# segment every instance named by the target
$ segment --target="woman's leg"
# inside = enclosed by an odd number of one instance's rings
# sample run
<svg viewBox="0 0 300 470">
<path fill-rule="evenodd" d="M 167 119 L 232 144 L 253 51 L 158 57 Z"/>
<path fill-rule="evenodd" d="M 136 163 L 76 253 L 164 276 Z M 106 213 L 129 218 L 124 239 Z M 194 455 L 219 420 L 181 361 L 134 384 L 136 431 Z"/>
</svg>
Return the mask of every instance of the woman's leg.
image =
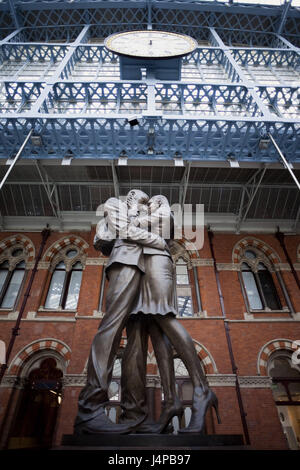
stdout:
<svg viewBox="0 0 300 470">
<path fill-rule="evenodd" d="M 203 372 L 191 337 L 182 325 L 171 315 L 162 316 L 158 314 L 155 318 L 161 328 L 168 337 L 180 357 L 184 363 L 188 371 L 194 387 L 193 394 L 192 416 L 188 427 L 187 427 L 179 431 L 186 433 L 199 433 L 203 432 L 205 424 L 205 417 L 207 410 L 210 406 L 214 406 L 218 417 L 217 406 L 217 398 L 209 387 L 205 376 Z"/>
<path fill-rule="evenodd" d="M 167 336 L 180 357 L 184 363 L 188 371 L 194 387 L 201 387 L 204 393 L 208 391 L 208 386 L 206 378 L 203 372 L 191 337 L 184 327 L 178 321 L 174 316 L 168 315 L 155 315 L 155 319 L 163 331 Z"/>
</svg>

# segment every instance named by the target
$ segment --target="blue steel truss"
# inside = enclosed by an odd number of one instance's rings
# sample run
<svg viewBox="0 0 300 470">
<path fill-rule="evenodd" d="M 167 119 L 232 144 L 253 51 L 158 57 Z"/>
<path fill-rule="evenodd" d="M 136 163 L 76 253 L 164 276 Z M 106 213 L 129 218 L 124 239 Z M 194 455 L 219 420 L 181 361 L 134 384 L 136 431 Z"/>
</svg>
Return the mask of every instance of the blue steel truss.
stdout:
<svg viewBox="0 0 300 470">
<path fill-rule="evenodd" d="M 35 141 L 29 141 L 22 155 L 24 159 L 53 158 L 117 159 L 121 153 L 133 159 L 156 160 L 170 160 L 179 156 L 188 161 L 225 161 L 270 162 L 279 161 L 274 147 L 261 148 L 260 142 L 270 131 L 289 162 L 300 162 L 300 51 L 297 47 L 299 32 L 299 12 L 296 8 L 240 5 L 225 5 L 219 2 L 177 1 L 102 1 L 44 2 L 10 0 L 0 3 L 0 20 L 4 27 L 0 39 L 0 158 L 14 157 L 31 129 L 42 138 L 42 145 L 37 146 Z M 120 81 L 118 57 L 106 50 L 101 41 L 106 35 L 123 29 L 146 28 L 151 26 L 155 29 L 166 29 L 191 34 L 199 40 L 199 46 L 195 52 L 183 60 L 181 82 L 158 81 L 149 78 L 139 81 Z M 132 127 L 128 120 L 133 114 L 138 116 L 139 126 Z"/>
</svg>

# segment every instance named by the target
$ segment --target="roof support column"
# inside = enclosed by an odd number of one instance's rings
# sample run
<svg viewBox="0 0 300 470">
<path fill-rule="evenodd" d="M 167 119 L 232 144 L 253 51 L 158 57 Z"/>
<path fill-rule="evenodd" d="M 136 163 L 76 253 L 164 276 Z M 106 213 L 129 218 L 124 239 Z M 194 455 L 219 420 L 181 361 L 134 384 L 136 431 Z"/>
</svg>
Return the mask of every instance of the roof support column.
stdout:
<svg viewBox="0 0 300 470">
<path fill-rule="evenodd" d="M 10 165 L 9 169 L 8 170 L 4 176 L 0 184 L 0 190 L 1 190 L 4 184 L 13 168 L 20 157 L 27 143 L 33 132 L 33 128 L 32 128 L 26 137 L 24 141 L 16 155 L 13 159 L 8 161 Z"/>
<path fill-rule="evenodd" d="M 247 185 L 248 184 L 254 179 L 254 185 L 256 185 L 252 187 L 252 191 L 247 203 L 247 205 L 243 214 L 242 213 L 243 208 L 241 203 L 238 220 L 236 226 L 236 231 L 239 232 L 240 230 L 241 225 L 245 220 L 249 211 L 250 208 L 259 188 L 263 178 L 267 169 L 267 166 L 264 166 L 263 170 L 259 170 L 259 172 L 256 172 L 254 176 L 248 181 Z M 259 173 L 260 173 L 259 178 L 259 179 L 255 184 L 255 180 Z M 244 198 L 242 194 L 242 198 L 244 202 Z"/>
<path fill-rule="evenodd" d="M 152 30 L 152 0 L 147 0 L 147 4 L 148 20 L 147 29 L 150 30 Z"/>
<path fill-rule="evenodd" d="M 281 34 L 286 22 L 288 13 L 291 5 L 291 0 L 285 0 L 285 4 L 283 5 L 283 9 L 280 20 L 279 21 L 279 26 L 277 32 L 279 34 Z"/>
<path fill-rule="evenodd" d="M 111 164 L 112 168 L 112 172 L 114 188 L 115 196 L 117 198 L 119 198 L 120 193 L 119 186 L 119 182 L 115 166 L 115 162 L 113 160 Z"/>
<path fill-rule="evenodd" d="M 10 10 L 11 15 L 15 24 L 15 26 L 18 30 L 20 27 L 20 26 L 17 12 L 15 7 L 15 3 L 14 0 L 8 0 L 9 4 Z"/>
<path fill-rule="evenodd" d="M 271 141 L 278 153 L 285 167 L 286 168 L 287 168 L 289 172 L 297 186 L 300 191 L 300 184 L 298 180 L 293 172 L 291 167 L 289 163 L 286 159 L 273 137 L 269 132 L 268 135 Z"/>
</svg>

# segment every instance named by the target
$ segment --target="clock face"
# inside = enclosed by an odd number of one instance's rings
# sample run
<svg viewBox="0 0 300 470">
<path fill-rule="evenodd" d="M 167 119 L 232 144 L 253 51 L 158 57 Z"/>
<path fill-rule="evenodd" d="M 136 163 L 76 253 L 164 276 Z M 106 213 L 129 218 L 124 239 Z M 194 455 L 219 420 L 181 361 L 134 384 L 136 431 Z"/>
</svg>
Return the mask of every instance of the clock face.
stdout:
<svg viewBox="0 0 300 470">
<path fill-rule="evenodd" d="M 196 40 L 188 36 L 169 32 L 149 30 L 144 30 L 142 31 L 133 31 L 113 34 L 106 39 L 104 43 L 107 49 L 117 54 L 123 55 L 131 57 L 151 59 L 159 59 L 175 57 L 181 57 L 194 51 L 198 44 Z"/>
</svg>

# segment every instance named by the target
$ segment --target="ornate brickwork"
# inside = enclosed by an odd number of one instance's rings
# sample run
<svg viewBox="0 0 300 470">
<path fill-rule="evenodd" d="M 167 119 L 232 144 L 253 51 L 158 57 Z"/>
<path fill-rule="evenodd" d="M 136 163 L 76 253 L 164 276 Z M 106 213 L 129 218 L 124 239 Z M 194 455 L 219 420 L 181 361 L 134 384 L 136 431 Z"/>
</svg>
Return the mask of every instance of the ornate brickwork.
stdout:
<svg viewBox="0 0 300 470">
<path fill-rule="evenodd" d="M 272 264 L 279 269 L 279 264 L 281 261 L 275 250 L 271 248 L 268 244 L 256 238 L 252 237 L 248 237 L 241 240 L 235 245 L 233 249 L 232 256 L 233 263 L 237 264 L 239 263 L 246 248 L 256 249 L 264 254 L 271 264 Z"/>
<path fill-rule="evenodd" d="M 278 338 L 270 341 L 263 346 L 260 351 L 258 356 L 257 365 L 257 370 L 259 375 L 264 376 L 268 375 L 267 370 L 268 361 L 270 357 L 275 351 L 280 350 L 286 350 L 294 352 L 294 350 L 292 347 L 293 341 L 289 339 Z"/>
<path fill-rule="evenodd" d="M 67 364 L 70 360 L 71 356 L 71 350 L 67 344 L 57 339 L 51 338 L 45 338 L 34 341 L 26 346 L 20 351 L 18 353 L 12 361 L 9 367 L 9 374 L 18 376 L 24 365 L 32 355 L 40 351 L 45 350 L 52 350 L 57 352 L 65 361 Z"/>
<path fill-rule="evenodd" d="M 32 242 L 29 238 L 22 234 L 17 234 L 12 236 L 11 236 L 1 240 L 0 245 L 0 262 L 5 259 L 15 262 L 19 261 L 19 257 L 13 257 L 12 252 L 17 249 L 20 248 L 24 250 L 24 254 L 22 258 L 23 260 L 25 255 L 27 265 L 28 264 L 33 262 L 35 258 L 35 250 L 34 246 Z"/>
</svg>

